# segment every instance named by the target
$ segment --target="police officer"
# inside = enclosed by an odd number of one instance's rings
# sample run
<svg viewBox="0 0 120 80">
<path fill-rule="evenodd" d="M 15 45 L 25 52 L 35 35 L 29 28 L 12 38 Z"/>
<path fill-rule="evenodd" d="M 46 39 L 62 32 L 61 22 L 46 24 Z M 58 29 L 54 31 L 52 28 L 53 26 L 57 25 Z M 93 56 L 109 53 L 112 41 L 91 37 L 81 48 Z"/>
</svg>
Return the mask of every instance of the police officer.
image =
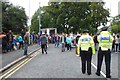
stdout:
<svg viewBox="0 0 120 80">
<path fill-rule="evenodd" d="M 111 78 L 110 71 L 111 55 L 111 51 L 110 51 L 112 47 L 113 38 L 111 34 L 107 31 L 108 27 L 104 27 L 103 26 L 102 31 L 98 37 L 97 37 L 99 44 L 98 57 L 97 66 L 97 70 L 96 75 L 100 76 L 101 67 L 103 59 L 104 55 L 105 57 L 106 71 L 106 78 Z"/>
<path fill-rule="evenodd" d="M 43 31 L 41 38 L 41 42 L 42 54 L 44 54 L 44 50 L 47 55 L 47 39 L 45 33 Z"/>
<path fill-rule="evenodd" d="M 81 56 L 82 66 L 82 73 L 85 74 L 86 70 L 86 62 L 87 64 L 87 74 L 90 75 L 91 75 L 91 66 L 92 54 L 95 54 L 95 50 L 93 38 L 89 35 L 88 30 L 84 30 L 82 35 L 79 39 L 78 41 L 78 45 L 79 55 Z"/>
</svg>

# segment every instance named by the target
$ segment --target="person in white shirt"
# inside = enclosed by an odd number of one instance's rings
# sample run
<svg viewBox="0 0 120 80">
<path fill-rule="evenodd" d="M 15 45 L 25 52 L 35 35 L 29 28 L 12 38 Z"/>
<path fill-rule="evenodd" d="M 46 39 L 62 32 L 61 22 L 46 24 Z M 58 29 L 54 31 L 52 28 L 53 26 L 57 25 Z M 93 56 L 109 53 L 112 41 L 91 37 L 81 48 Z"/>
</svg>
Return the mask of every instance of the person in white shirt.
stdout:
<svg viewBox="0 0 120 80">
<path fill-rule="evenodd" d="M 115 48 L 115 53 L 119 52 L 118 51 L 119 41 L 119 35 L 116 35 L 115 40 L 115 46 L 116 50 Z"/>
<path fill-rule="evenodd" d="M 119 48 L 119 53 L 120 51 L 120 33 L 118 36 Z"/>
</svg>

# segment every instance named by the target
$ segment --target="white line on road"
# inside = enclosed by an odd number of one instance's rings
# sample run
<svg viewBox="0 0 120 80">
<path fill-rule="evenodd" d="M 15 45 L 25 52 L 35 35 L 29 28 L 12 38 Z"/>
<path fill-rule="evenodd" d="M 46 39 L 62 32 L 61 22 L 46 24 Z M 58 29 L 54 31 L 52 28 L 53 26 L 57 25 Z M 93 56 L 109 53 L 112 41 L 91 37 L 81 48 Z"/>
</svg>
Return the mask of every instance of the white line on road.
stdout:
<svg viewBox="0 0 120 80">
<path fill-rule="evenodd" d="M 106 78 L 106 76 L 101 70 L 100 72 L 103 76 L 104 77 Z M 91 63 L 93 67 L 97 70 L 97 67 L 92 63 Z"/>
</svg>

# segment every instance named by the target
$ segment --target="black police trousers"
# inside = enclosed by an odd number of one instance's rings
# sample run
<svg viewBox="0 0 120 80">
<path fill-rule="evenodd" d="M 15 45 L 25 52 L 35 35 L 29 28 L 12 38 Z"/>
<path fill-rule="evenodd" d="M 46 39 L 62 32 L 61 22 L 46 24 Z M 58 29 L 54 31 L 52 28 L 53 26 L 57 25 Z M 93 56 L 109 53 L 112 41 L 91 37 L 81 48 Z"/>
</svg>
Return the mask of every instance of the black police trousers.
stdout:
<svg viewBox="0 0 120 80">
<path fill-rule="evenodd" d="M 102 51 L 100 47 L 98 53 L 97 67 L 97 73 L 100 74 L 102 64 L 103 58 L 105 55 L 105 59 L 106 71 L 106 76 L 110 76 L 110 70 L 111 56 L 111 51 L 110 50 L 106 51 Z"/>
<path fill-rule="evenodd" d="M 82 63 L 82 73 L 84 74 L 86 71 L 86 62 L 87 64 L 87 73 L 90 74 L 91 74 L 91 66 L 92 54 L 92 49 L 90 47 L 88 51 L 84 51 L 80 50 L 80 54 Z"/>
</svg>

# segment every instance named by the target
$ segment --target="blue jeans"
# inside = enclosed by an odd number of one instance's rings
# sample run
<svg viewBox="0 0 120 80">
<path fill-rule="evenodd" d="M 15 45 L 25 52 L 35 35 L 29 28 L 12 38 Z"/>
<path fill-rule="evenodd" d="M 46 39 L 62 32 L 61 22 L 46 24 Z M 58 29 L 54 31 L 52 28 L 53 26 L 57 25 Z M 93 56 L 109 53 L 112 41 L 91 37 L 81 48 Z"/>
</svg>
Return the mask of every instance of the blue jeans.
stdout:
<svg viewBox="0 0 120 80">
<path fill-rule="evenodd" d="M 59 41 L 56 41 L 55 43 L 55 47 L 58 47 L 59 45 Z"/>
<path fill-rule="evenodd" d="M 11 41 L 8 43 L 8 50 L 12 51 L 11 50 L 13 49 L 13 45 Z"/>
<path fill-rule="evenodd" d="M 29 45 L 25 43 L 24 46 L 24 55 L 27 55 L 28 46 Z"/>
</svg>

